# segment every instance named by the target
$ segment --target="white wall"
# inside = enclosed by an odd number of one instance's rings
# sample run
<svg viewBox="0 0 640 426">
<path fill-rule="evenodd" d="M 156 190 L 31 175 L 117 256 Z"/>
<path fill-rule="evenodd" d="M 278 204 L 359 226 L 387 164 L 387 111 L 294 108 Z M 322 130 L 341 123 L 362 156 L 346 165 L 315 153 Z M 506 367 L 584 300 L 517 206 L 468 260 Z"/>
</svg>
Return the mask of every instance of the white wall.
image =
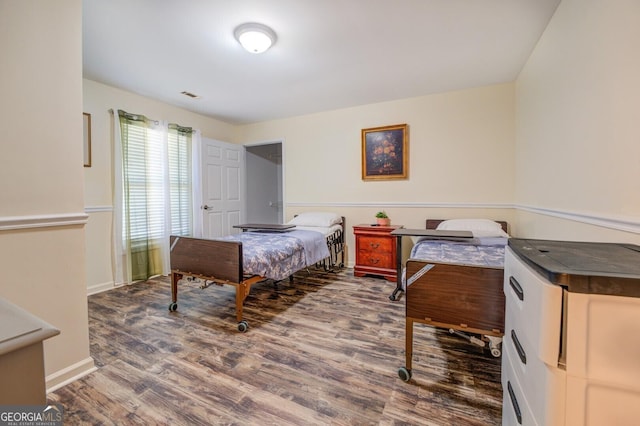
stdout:
<svg viewBox="0 0 640 426">
<path fill-rule="evenodd" d="M 91 370 L 94 365 L 89 353 L 86 289 L 85 282 L 85 223 L 83 187 L 81 5 L 81 0 L 37 1 L 0 0 L 0 94 L 0 196 L 3 201 L 0 205 L 0 296 L 27 310 L 61 330 L 61 334 L 45 341 L 45 372 L 49 388 Z"/>
<path fill-rule="evenodd" d="M 521 237 L 608 241 L 640 242 L 640 121 L 638 115 L 640 103 L 640 4 L 637 0 L 563 0 L 517 81 L 517 123 L 515 204 L 519 207 L 517 226 Z"/>
<path fill-rule="evenodd" d="M 354 244 L 351 226 L 361 223 L 372 223 L 377 210 L 385 209 L 394 223 L 414 228 L 424 228 L 425 218 L 470 217 L 479 216 L 510 220 L 512 216 L 514 169 L 515 103 L 513 83 L 382 103 L 242 126 L 239 140 L 246 142 L 281 139 L 285 141 L 285 215 L 289 218 L 298 212 L 313 210 L 334 211 L 347 217 L 347 240 L 349 247 L 349 259 L 354 260 L 353 250 Z M 409 178 L 401 181 L 362 181 L 361 176 L 361 129 L 403 123 L 409 124 Z"/>
<path fill-rule="evenodd" d="M 113 116 L 108 109 L 122 109 L 129 112 L 142 114 L 152 119 L 165 120 L 201 130 L 203 137 L 234 143 L 236 130 L 235 126 L 129 92 L 90 80 L 84 79 L 82 83 L 84 104 L 84 112 L 90 113 L 92 118 L 92 166 L 84 169 L 85 185 L 85 204 L 89 219 L 86 229 L 87 259 L 86 283 L 90 293 L 96 292 L 113 288 L 114 282 L 111 258 L 112 254 L 112 233 L 113 193 L 112 160 L 113 138 L 112 130 Z"/>
</svg>

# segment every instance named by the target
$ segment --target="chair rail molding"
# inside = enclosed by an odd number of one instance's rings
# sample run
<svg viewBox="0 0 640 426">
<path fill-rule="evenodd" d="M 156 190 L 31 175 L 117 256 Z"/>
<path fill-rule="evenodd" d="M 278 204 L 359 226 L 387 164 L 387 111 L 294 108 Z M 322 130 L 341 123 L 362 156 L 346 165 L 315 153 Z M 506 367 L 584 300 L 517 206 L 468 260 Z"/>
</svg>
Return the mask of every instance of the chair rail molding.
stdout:
<svg viewBox="0 0 640 426">
<path fill-rule="evenodd" d="M 559 218 L 617 230 L 622 231 L 640 234 L 640 218 L 636 217 L 611 215 L 583 212 L 579 212 L 556 209 L 537 207 L 525 205 L 515 205 L 514 208 L 522 211 Z"/>
<path fill-rule="evenodd" d="M 83 225 L 87 224 L 88 216 L 85 212 L 80 213 L 72 213 L 41 215 L 30 215 L 18 216 L 0 217 L 0 231 L 16 230 L 25 229 L 55 227 L 62 227 Z"/>
<path fill-rule="evenodd" d="M 444 202 L 385 202 L 373 201 L 371 202 L 321 202 L 317 203 L 311 202 L 286 202 L 286 207 L 344 207 L 367 208 L 372 207 L 377 208 L 381 207 L 392 208 L 474 208 L 497 209 L 511 209 L 515 207 L 511 204 L 507 203 L 466 203 Z"/>
<path fill-rule="evenodd" d="M 105 206 L 85 206 L 85 212 L 88 213 L 110 212 L 113 212 L 113 206 L 107 205 Z"/>
<path fill-rule="evenodd" d="M 513 209 L 517 211 L 523 211 L 592 225 L 632 233 L 640 234 L 640 217 L 623 216 L 603 214 L 588 212 L 580 212 L 519 204 L 501 203 L 466 203 L 444 202 L 321 202 L 317 203 L 307 202 L 287 202 L 286 207 L 326 207 L 365 208 L 438 208 L 481 209 Z"/>
</svg>

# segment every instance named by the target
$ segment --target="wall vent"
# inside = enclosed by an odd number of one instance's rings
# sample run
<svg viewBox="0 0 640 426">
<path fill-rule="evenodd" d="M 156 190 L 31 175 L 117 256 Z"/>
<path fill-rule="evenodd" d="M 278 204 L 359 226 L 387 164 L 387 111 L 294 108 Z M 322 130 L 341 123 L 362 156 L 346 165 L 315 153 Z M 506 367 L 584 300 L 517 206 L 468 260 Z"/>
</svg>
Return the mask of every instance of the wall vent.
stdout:
<svg viewBox="0 0 640 426">
<path fill-rule="evenodd" d="M 201 97 L 193 93 L 187 91 L 183 91 L 180 93 L 191 98 L 196 99 L 200 98 Z"/>
</svg>

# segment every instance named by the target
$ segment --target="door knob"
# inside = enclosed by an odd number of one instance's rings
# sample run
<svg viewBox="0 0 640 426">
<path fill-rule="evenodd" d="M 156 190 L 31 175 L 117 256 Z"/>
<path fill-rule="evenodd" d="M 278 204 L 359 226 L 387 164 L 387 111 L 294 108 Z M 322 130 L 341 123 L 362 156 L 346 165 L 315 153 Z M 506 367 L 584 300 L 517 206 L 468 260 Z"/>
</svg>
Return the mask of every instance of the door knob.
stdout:
<svg viewBox="0 0 640 426">
<path fill-rule="evenodd" d="M 205 210 L 209 210 L 211 207 L 207 205 L 204 205 L 203 208 Z"/>
</svg>

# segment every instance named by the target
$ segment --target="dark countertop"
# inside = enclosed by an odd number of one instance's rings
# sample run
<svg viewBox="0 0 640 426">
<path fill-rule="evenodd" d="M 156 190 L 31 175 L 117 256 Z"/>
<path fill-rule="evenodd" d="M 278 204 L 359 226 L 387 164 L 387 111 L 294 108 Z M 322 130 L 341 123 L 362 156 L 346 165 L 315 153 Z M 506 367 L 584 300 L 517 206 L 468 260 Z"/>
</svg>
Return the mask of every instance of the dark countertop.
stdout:
<svg viewBox="0 0 640 426">
<path fill-rule="evenodd" d="M 552 283 L 566 287 L 569 292 L 635 297 L 640 297 L 640 246 L 629 244 L 542 240 L 510 238 L 507 245 L 522 259 L 530 266 Z"/>
</svg>

